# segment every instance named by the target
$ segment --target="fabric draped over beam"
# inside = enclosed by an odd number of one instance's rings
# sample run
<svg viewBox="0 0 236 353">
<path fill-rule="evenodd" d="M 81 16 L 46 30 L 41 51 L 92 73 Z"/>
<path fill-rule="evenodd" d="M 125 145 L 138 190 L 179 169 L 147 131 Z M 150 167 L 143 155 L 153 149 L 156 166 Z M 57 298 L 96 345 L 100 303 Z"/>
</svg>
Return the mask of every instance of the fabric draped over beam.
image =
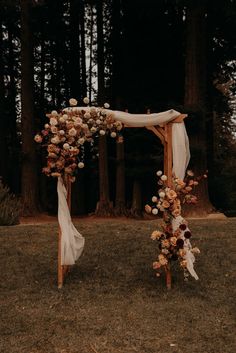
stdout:
<svg viewBox="0 0 236 353">
<path fill-rule="evenodd" d="M 61 240 L 62 242 L 61 247 L 62 255 L 61 253 L 62 265 L 73 265 L 80 256 L 83 250 L 84 244 L 84 237 L 77 231 L 72 222 L 69 209 L 67 203 L 67 194 L 61 178 L 58 178 L 58 185 L 57 189 L 58 195 L 58 220 L 61 230 Z M 172 109 L 164 112 L 148 114 L 135 114 L 119 111 L 114 111 L 106 109 L 103 111 L 113 115 L 114 120 L 119 121 L 128 127 L 139 127 L 162 126 L 178 117 L 181 113 Z M 174 123 L 172 126 L 172 142 L 173 164 L 173 173 L 180 179 L 184 179 L 185 173 L 190 159 L 189 142 L 184 122 L 179 123 Z M 70 107 L 64 109 L 63 112 L 66 113 L 70 111 L 89 110 L 92 108 L 88 107 Z"/>
</svg>

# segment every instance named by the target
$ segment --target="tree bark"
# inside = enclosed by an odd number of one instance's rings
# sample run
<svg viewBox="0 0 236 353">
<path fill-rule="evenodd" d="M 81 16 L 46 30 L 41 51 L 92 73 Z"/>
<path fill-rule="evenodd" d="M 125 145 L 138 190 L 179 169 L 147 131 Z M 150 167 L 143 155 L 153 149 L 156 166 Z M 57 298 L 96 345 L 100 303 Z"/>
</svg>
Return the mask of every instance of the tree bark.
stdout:
<svg viewBox="0 0 236 353">
<path fill-rule="evenodd" d="M 80 5 L 79 0 L 71 0 L 70 3 L 70 71 L 71 97 L 76 98 L 82 98 L 81 89 L 80 63 L 80 20 L 81 22 Z"/>
<path fill-rule="evenodd" d="M 7 163 L 8 159 L 7 140 L 7 135 L 6 131 L 7 127 L 6 120 L 4 116 L 5 110 L 5 87 L 4 82 L 3 51 L 3 41 L 2 20 L 1 18 L 0 25 L 0 112 L 1 110 L 0 119 L 1 128 L 0 131 L 0 157 L 1 155 L 0 162 L 0 175 L 5 183 L 7 182 Z"/>
<path fill-rule="evenodd" d="M 81 20 L 80 18 L 81 28 L 80 30 L 81 34 L 81 88 L 82 98 L 86 97 L 87 95 L 87 84 L 86 65 L 86 57 L 85 38 L 85 5 L 84 0 L 80 0 L 80 4 Z"/>
<path fill-rule="evenodd" d="M 33 137 L 34 135 L 34 101 L 33 66 L 33 57 L 32 44 L 30 20 L 30 8 L 31 0 L 20 0 L 21 12 L 21 107 L 22 111 L 21 122 L 22 144 L 22 171 L 21 175 L 22 181 L 22 189 L 23 215 L 34 215 L 38 210 L 38 191 L 37 187 L 38 183 L 37 172 L 37 165 L 36 160 L 35 145 Z"/>
<path fill-rule="evenodd" d="M 110 200 L 109 193 L 109 185 L 108 166 L 107 149 L 107 145 L 106 136 L 100 136 L 99 139 L 99 201 L 96 208 L 96 215 L 101 216 L 110 216 L 113 212 L 112 204 Z M 104 56 L 104 47 L 103 24 L 103 1 L 99 1 L 96 3 L 97 9 L 97 56 L 98 78 L 98 103 L 100 106 L 104 103 L 105 95 L 105 88 L 104 71 L 105 67 Z"/>
<path fill-rule="evenodd" d="M 114 208 L 115 215 L 120 216 L 127 216 L 128 212 L 126 207 L 125 196 L 125 161 L 124 144 L 122 140 L 122 142 L 116 141 L 116 191 L 115 210 Z"/>
<path fill-rule="evenodd" d="M 186 17 L 186 50 L 185 73 L 185 92 L 184 103 L 185 109 L 189 114 L 189 121 L 185 122 L 190 126 L 190 138 L 191 160 L 190 164 L 196 175 L 201 175 L 207 172 L 207 152 L 206 129 L 206 112 L 207 62 L 206 39 L 207 35 L 206 30 L 206 25 L 205 6 L 203 1 L 195 1 L 193 0 L 188 3 L 188 7 Z M 196 190 L 199 201 L 197 207 L 189 208 L 184 209 L 185 215 L 204 215 L 210 212 L 213 208 L 209 199 L 207 181 L 202 181 Z"/>
<path fill-rule="evenodd" d="M 141 187 L 140 182 L 136 179 L 135 178 L 133 185 L 133 191 L 132 202 L 132 206 L 130 212 L 130 216 L 134 217 L 135 218 L 141 218 L 142 216 L 142 202 Z"/>
</svg>

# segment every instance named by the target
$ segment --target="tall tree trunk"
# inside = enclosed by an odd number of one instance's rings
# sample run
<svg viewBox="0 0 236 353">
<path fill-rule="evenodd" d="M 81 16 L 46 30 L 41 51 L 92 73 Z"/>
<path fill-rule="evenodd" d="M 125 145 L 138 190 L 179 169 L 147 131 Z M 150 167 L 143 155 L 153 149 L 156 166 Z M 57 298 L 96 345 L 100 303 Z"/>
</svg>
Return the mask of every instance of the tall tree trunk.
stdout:
<svg viewBox="0 0 236 353">
<path fill-rule="evenodd" d="M 133 183 L 133 191 L 132 200 L 132 204 L 130 212 L 130 215 L 135 218 L 141 218 L 142 216 L 142 203 L 141 186 L 139 180 L 135 179 Z"/>
<path fill-rule="evenodd" d="M 33 121 L 34 117 L 34 97 L 33 93 L 34 89 L 33 78 L 33 57 L 30 18 L 30 8 L 31 0 L 20 0 L 21 12 L 21 99 L 22 113 L 21 122 L 22 144 L 22 174 L 21 172 L 22 188 L 23 214 L 26 215 L 32 215 L 36 213 L 38 209 L 38 190 L 37 165 L 36 160 L 35 145 L 33 137 L 34 135 L 34 125 Z"/>
<path fill-rule="evenodd" d="M 186 111 L 189 112 L 189 120 L 187 124 L 189 123 L 190 131 L 191 163 L 196 175 L 200 175 L 206 172 L 207 168 L 207 153 L 206 130 L 206 101 L 207 73 L 206 69 L 207 65 L 206 36 L 207 38 L 206 27 L 206 21 L 204 1 L 200 1 L 190 0 L 188 4 L 186 19 L 186 51 L 185 74 L 185 92 L 184 103 Z M 185 215 L 204 215 L 212 210 L 212 206 L 209 200 L 207 182 L 205 181 L 200 183 L 196 191 L 199 200 L 198 207 L 185 209 Z"/>
<path fill-rule="evenodd" d="M 125 197 L 125 161 L 124 144 L 123 139 L 121 136 L 116 143 L 116 191 L 115 210 L 114 208 L 115 215 L 120 216 L 125 216 L 128 214 L 126 206 Z"/>
<path fill-rule="evenodd" d="M 96 215 L 103 216 L 109 216 L 113 213 L 112 204 L 110 200 L 109 193 L 109 179 L 108 172 L 107 149 L 107 145 L 106 136 L 100 136 L 99 139 L 99 201 L 96 208 Z M 97 9 L 97 50 L 98 84 L 98 104 L 100 105 L 104 103 L 105 95 L 105 88 L 104 71 L 105 67 L 104 60 L 104 46 L 103 23 L 103 1 L 99 1 L 96 3 Z"/>
<path fill-rule="evenodd" d="M 87 95 L 87 84 L 86 65 L 86 57 L 85 38 L 85 5 L 84 0 L 80 0 L 80 7 L 81 17 L 80 21 L 81 27 L 80 33 L 81 31 L 81 88 L 82 98 L 86 97 Z"/>
<path fill-rule="evenodd" d="M 82 98 L 81 87 L 80 64 L 80 23 L 81 19 L 80 8 L 80 0 L 71 0 L 70 3 L 70 75 L 71 93 L 71 97 L 78 98 Z"/>
<path fill-rule="evenodd" d="M 1 17 L 0 24 L 0 112 L 1 110 L 0 119 L 1 128 L 0 131 L 0 175 L 5 183 L 7 182 L 7 163 L 8 159 L 7 140 L 7 126 L 5 116 L 5 87 L 4 82 L 3 51 L 3 36 L 2 19 Z"/>
<path fill-rule="evenodd" d="M 93 57 L 93 29 L 94 25 L 93 10 L 93 6 L 91 3 L 90 8 L 90 43 L 89 48 L 90 46 L 89 64 L 89 100 L 91 103 L 92 97 L 92 75 Z"/>
</svg>

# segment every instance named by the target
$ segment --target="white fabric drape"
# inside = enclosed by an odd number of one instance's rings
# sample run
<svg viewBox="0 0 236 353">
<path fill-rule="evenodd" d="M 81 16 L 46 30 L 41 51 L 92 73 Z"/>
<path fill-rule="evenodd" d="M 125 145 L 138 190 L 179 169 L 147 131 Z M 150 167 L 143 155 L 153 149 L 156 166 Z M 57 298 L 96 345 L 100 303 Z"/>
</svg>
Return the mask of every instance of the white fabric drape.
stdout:
<svg viewBox="0 0 236 353">
<path fill-rule="evenodd" d="M 188 137 L 184 123 L 174 123 L 176 124 L 172 124 L 172 142 L 173 164 L 173 171 L 176 177 L 177 177 L 182 180 L 184 179 L 186 171 L 190 158 L 189 140 Z"/>
<path fill-rule="evenodd" d="M 176 123 L 172 125 L 172 142 L 173 164 L 173 171 L 176 177 L 180 179 L 184 179 L 186 170 L 190 159 L 189 141 L 185 127 L 184 121 L 181 123 Z M 167 111 L 159 113 L 147 114 L 132 114 L 124 112 L 118 111 L 113 111 L 114 117 L 114 119 L 120 121 L 124 124 L 131 127 L 144 127 L 160 125 L 166 124 L 181 114 L 177 111 L 172 109 Z M 109 114 L 113 112 L 108 110 Z"/>
<path fill-rule="evenodd" d="M 59 204 L 58 209 L 58 218 L 62 233 L 62 264 L 70 265 L 74 264 L 81 254 L 84 246 L 84 239 L 74 226 L 71 220 L 70 212 L 66 200 L 66 191 L 61 178 L 58 178 L 58 200 Z M 176 177 L 184 180 L 185 173 L 190 157 L 188 136 L 187 135 L 184 122 L 173 124 L 172 131 L 173 166 L 173 171 Z M 149 114 L 131 114 L 126 112 L 104 109 L 108 114 L 112 114 L 114 119 L 122 123 L 127 126 L 134 127 L 144 127 L 161 125 L 161 126 L 176 118 L 180 113 L 172 109 L 164 112 Z M 83 110 L 87 111 L 91 109 L 90 107 L 69 107 L 62 110 L 66 113 L 72 111 L 76 112 Z M 186 258 L 190 270 L 194 255 L 189 251 Z"/>
<path fill-rule="evenodd" d="M 57 183 L 58 201 L 58 219 L 59 225 L 61 229 L 61 265 L 74 265 L 76 261 L 80 256 L 83 250 L 85 241 L 83 236 L 79 233 L 73 224 L 71 218 L 70 211 L 68 207 L 67 200 L 67 191 L 60 176 Z"/>
<path fill-rule="evenodd" d="M 186 254 L 184 257 L 184 258 L 187 262 L 187 269 L 193 278 L 194 277 L 197 281 L 199 278 L 197 274 L 194 269 L 194 266 L 195 258 L 192 252 L 191 251 L 192 248 L 191 243 L 189 239 L 185 239 L 184 235 L 184 231 L 181 231 L 180 238 L 183 239 L 184 243 L 184 249 L 186 253 Z M 177 216 L 177 217 L 172 219 L 172 224 L 173 232 L 175 232 L 184 221 L 183 217 L 181 216 Z M 188 226 L 185 231 L 189 231 L 189 230 Z"/>
<path fill-rule="evenodd" d="M 173 124 L 172 129 L 172 141 L 173 163 L 173 171 L 176 177 L 180 179 L 184 179 L 186 170 L 190 159 L 190 155 L 188 135 L 187 135 L 184 122 L 180 123 Z M 180 115 L 181 113 L 173 109 L 158 113 L 146 114 L 133 114 L 121 111 L 115 111 L 107 109 L 103 109 L 109 114 L 112 114 L 114 119 L 123 123 L 124 125 L 132 127 L 146 127 L 150 126 L 163 125 L 174 119 Z M 72 111 L 84 110 L 86 111 L 90 109 L 90 107 L 70 107 L 64 109 L 65 112 Z"/>
</svg>

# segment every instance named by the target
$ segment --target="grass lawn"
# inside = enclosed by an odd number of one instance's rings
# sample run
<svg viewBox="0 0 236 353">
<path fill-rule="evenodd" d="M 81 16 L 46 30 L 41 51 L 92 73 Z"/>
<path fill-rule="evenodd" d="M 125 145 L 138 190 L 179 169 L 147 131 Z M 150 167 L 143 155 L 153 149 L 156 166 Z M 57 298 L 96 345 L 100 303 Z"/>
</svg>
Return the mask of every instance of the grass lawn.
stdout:
<svg viewBox="0 0 236 353">
<path fill-rule="evenodd" d="M 177 267 L 173 269 L 173 287 L 171 291 L 166 290 L 164 277 L 156 278 L 151 266 L 157 255 L 156 243 L 150 239 L 150 234 L 157 226 L 158 221 L 154 221 L 84 220 L 74 223 L 86 238 L 86 244 L 84 252 L 61 290 L 57 289 L 57 224 L 29 225 L 22 225 L 11 227 L 0 227 L 0 264 L 1 268 L 0 301 L 0 353 L 181 353 L 236 353 L 235 325 L 236 321 L 235 259 L 236 255 L 236 218 L 224 220 L 190 220 L 190 225 L 193 235 L 192 244 L 198 246 L 202 252 L 198 256 L 195 268 L 200 278 L 199 282 L 191 279 L 184 283 L 182 271 Z"/>
</svg>

